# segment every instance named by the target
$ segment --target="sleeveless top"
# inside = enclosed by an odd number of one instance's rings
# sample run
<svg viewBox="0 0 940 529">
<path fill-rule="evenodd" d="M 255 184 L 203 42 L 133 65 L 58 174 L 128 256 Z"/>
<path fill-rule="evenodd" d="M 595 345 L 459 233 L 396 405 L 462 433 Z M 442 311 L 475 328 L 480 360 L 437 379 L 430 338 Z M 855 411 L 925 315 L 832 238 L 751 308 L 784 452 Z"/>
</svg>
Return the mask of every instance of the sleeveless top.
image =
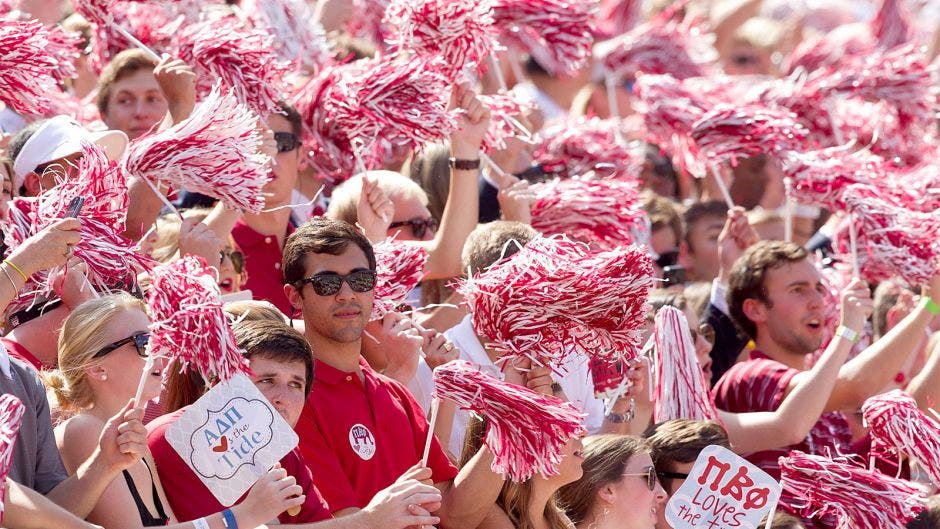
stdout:
<svg viewBox="0 0 940 529">
<path fill-rule="evenodd" d="M 130 492 L 138 509 L 143 527 L 153 527 L 166 526 L 169 520 L 165 512 L 159 497 L 151 469 L 144 459 L 143 461 L 151 477 L 152 487 L 152 498 L 159 517 L 152 516 L 148 508 L 144 503 L 129 472 L 125 470 L 122 471 Z"/>
</svg>

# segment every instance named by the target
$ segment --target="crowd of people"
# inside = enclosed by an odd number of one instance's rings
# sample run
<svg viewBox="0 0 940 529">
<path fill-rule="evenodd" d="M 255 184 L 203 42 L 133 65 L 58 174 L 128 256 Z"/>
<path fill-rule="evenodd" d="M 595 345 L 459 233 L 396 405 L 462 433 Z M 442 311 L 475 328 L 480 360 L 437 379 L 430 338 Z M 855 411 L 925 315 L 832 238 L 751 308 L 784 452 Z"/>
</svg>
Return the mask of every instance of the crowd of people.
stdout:
<svg viewBox="0 0 940 529">
<path fill-rule="evenodd" d="M 892 161 L 885 182 L 910 174 L 934 174 L 909 203 L 926 207 L 883 227 L 901 233 L 927 229 L 927 244 L 891 241 L 924 275 L 888 265 L 864 219 L 842 201 L 816 202 L 793 190 L 792 162 L 769 145 L 701 178 L 675 142 L 663 142 L 650 119 L 656 104 L 686 105 L 678 95 L 651 96 L 652 77 L 685 67 L 661 45 L 616 79 L 605 65 L 614 52 L 666 26 L 715 55 L 700 62 L 703 93 L 720 87 L 734 98 L 763 83 L 813 76 L 812 64 L 836 73 L 873 54 L 902 49 L 927 65 L 940 53 L 939 4 L 898 0 L 796 2 L 765 0 L 532 1 L 529 8 L 589 13 L 584 29 L 595 43 L 575 67 L 559 73 L 557 58 L 518 34 L 448 86 L 453 129 L 427 145 L 383 140 L 380 159 L 350 146 L 351 171 L 325 173 L 323 139 L 331 117 L 316 117 L 320 104 L 297 96 L 328 69 L 381 60 L 396 51 L 381 12 L 391 4 L 448 4 L 447 0 L 252 0 L 217 2 L 110 2 L 111 20 L 145 41 L 140 46 L 115 38 L 102 21 L 83 18 L 80 0 L 0 1 L 0 32 L 24 20 L 78 35 L 73 75 L 61 82 L 47 116 L 16 111 L 16 93 L 0 94 L 0 222 L 2 226 L 0 387 L 26 407 L 12 450 L 0 522 L 11 529 L 172 527 L 224 529 L 280 526 L 309 528 L 667 529 L 666 504 L 686 480 L 699 453 L 713 444 L 731 449 L 779 480 L 781 460 L 793 452 L 854 457 L 875 474 L 911 481 L 923 492 L 920 507 L 895 527 L 940 528 L 940 508 L 931 463 L 878 451 L 860 410 L 868 398 L 902 388 L 926 414 L 940 398 L 940 247 L 938 147 L 936 73 L 929 69 L 929 126 L 915 135 L 903 128 L 915 122 L 897 100 L 845 92 L 804 106 L 828 105 L 830 147 Z M 270 47 L 293 52 L 276 111 L 258 118 L 258 156 L 267 159 L 262 210 L 233 209 L 217 196 L 127 173 L 125 193 L 112 200 L 123 220 L 113 233 L 150 264 L 170 263 L 191 255 L 212 266 L 234 339 L 250 367 L 250 379 L 297 434 L 300 442 L 234 505 L 224 506 L 169 442 L 167 432 L 215 382 L 169 359 L 149 360 L 148 270 L 125 270 L 130 279 L 101 288 L 96 266 L 109 259 L 106 244 L 90 249 L 82 205 L 28 233 L 58 187 L 78 177 L 90 147 L 119 163 L 138 141 L 188 121 L 204 100 L 213 74 L 160 47 L 191 23 L 225 19 L 246 31 L 271 31 Z M 649 257 L 654 280 L 636 347 L 616 355 L 613 386 L 601 387 L 599 358 L 570 353 L 562 366 L 505 358 L 503 344 L 485 334 L 455 283 L 483 273 L 544 237 L 571 237 L 595 253 L 639 245 Z M 434 369 L 464 359 L 491 377 L 573 403 L 583 414 L 584 435 L 568 439 L 555 473 L 515 482 L 494 471 L 486 419 L 435 396 Z M 694 364 L 714 415 L 661 418 L 662 401 L 681 397 L 656 390 L 657 313 L 669 307 L 681 311 Z M 419 284 L 392 310 L 377 315 L 378 246 L 391 238 L 426 254 Z M 769 528 L 866 527 L 786 487 Z M 261 22 L 273 8 L 323 42 L 280 42 L 285 36 Z M 605 191 L 558 191 L 566 181 L 606 182 L 605 170 L 617 173 Z M 551 153 L 563 163 L 547 163 L 550 142 L 565 134 L 581 138 Z M 314 48 L 328 51 L 327 65 L 306 60 Z M 590 202 L 612 204 L 607 217 L 585 208 Z M 631 210 L 639 220 L 628 228 L 609 224 L 623 221 Z M 489 3 L 506 12 L 523 7 L 506 1 Z M 830 164 L 833 185 L 843 174 L 837 162 Z M 9 68 L 8 52 L 0 44 L 0 68 Z M 510 111 L 498 107 L 496 96 L 514 101 Z"/>
</svg>

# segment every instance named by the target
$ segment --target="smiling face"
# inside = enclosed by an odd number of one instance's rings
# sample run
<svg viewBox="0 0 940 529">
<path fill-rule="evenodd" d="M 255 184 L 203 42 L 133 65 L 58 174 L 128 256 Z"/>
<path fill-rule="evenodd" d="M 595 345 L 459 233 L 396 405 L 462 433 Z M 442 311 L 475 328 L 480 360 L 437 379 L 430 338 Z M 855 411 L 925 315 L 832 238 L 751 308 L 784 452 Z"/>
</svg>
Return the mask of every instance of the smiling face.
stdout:
<svg viewBox="0 0 940 529">
<path fill-rule="evenodd" d="M 124 402 L 134 397 L 139 383 L 139 374 L 143 371 L 146 361 L 140 354 L 133 341 L 116 348 L 93 362 L 97 363 L 98 369 L 92 368 L 93 373 L 89 378 L 96 394 L 103 392 L 115 393 Z M 145 313 L 138 309 L 128 309 L 116 314 L 107 325 L 103 326 L 101 330 L 105 344 L 112 344 L 139 333 L 148 332 L 149 319 Z M 146 401 L 154 398 L 160 394 L 163 365 L 162 361 L 157 358 L 146 380 L 142 398 Z M 125 376 L 129 373 L 138 373 L 134 376 Z"/>
<path fill-rule="evenodd" d="M 656 479 L 653 490 L 649 488 L 646 474 L 653 466 L 649 453 L 640 452 L 630 458 L 625 466 L 624 473 L 620 480 L 612 485 L 613 501 L 609 507 L 611 519 L 619 521 L 618 527 L 625 529 L 652 529 L 656 526 L 658 515 L 666 499 L 666 493 Z"/>
</svg>

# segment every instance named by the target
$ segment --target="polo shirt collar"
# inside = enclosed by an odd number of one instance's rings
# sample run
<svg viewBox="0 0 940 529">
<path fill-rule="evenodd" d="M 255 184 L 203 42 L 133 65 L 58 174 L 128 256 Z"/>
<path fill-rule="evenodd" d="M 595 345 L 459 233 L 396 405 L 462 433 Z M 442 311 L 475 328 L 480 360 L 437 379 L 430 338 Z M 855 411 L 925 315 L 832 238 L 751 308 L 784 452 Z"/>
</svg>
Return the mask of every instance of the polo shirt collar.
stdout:
<svg viewBox="0 0 940 529">
<path fill-rule="evenodd" d="M 345 381 L 347 376 L 353 373 L 338 369 L 316 358 L 315 363 L 315 382 L 333 385 L 338 384 Z M 359 362 L 360 368 L 366 376 L 371 372 L 371 368 L 365 360 L 360 355 Z"/>
<path fill-rule="evenodd" d="M 243 249 L 247 247 L 253 247 L 267 244 L 264 239 L 272 236 L 262 234 L 258 232 L 246 223 L 243 219 L 239 218 L 232 231 L 238 231 L 238 245 Z M 290 223 L 288 223 L 285 235 L 290 236 L 294 231 L 294 226 Z"/>
</svg>

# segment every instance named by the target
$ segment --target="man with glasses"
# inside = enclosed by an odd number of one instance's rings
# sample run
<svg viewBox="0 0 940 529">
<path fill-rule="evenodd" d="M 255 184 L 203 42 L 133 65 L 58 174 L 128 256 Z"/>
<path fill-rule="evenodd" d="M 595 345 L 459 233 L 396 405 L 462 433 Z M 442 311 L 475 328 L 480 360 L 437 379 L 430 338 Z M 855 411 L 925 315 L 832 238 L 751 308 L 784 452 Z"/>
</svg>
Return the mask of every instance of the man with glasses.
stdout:
<svg viewBox="0 0 940 529">
<path fill-rule="evenodd" d="M 372 310 L 375 281 L 375 257 L 370 242 L 351 223 L 316 217 L 296 230 L 288 240 L 284 252 L 285 294 L 295 309 L 301 310 L 305 325 L 305 334 L 312 347 L 315 364 L 315 382 L 296 427 L 300 440 L 299 448 L 313 472 L 315 482 L 335 515 L 342 516 L 362 509 L 376 493 L 406 474 L 423 481 L 431 480 L 443 493 L 442 506 L 428 505 L 442 518 L 442 527 L 475 527 L 490 513 L 503 482 L 501 477 L 490 470 L 493 455 L 485 447 L 458 473 L 435 438 L 432 442 L 426 467 L 415 467 L 422 458 L 429 427 L 422 409 L 404 386 L 372 370 L 361 356 L 363 332 Z"/>
<path fill-rule="evenodd" d="M 731 449 L 727 432 L 717 422 L 685 419 L 675 419 L 651 426 L 643 434 L 650 448 L 655 468 L 656 475 L 667 495 L 667 501 L 683 484 L 701 451 L 712 444 Z M 658 509 L 657 529 L 672 529 L 665 519 L 665 509 Z"/>
</svg>

